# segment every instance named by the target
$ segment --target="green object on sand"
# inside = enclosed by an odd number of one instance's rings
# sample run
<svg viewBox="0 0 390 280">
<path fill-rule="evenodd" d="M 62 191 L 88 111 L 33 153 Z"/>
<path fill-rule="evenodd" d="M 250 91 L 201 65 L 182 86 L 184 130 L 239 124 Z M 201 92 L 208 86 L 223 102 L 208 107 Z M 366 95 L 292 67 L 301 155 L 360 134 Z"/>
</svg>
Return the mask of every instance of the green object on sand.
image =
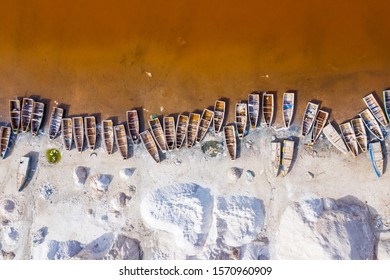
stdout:
<svg viewBox="0 0 390 280">
<path fill-rule="evenodd" d="M 59 150 L 54 148 L 50 149 L 49 148 L 46 152 L 46 156 L 49 163 L 54 164 L 58 163 L 61 159 L 61 154 Z"/>
</svg>

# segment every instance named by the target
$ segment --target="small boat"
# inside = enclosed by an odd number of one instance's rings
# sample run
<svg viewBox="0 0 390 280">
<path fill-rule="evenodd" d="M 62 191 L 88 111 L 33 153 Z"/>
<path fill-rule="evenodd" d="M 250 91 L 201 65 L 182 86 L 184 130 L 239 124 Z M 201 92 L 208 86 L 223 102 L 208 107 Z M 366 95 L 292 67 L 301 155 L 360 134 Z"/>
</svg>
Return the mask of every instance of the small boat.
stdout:
<svg viewBox="0 0 390 280">
<path fill-rule="evenodd" d="M 121 125 L 114 126 L 114 130 L 116 142 L 116 144 L 120 152 L 122 157 L 124 160 L 127 159 L 128 155 L 128 147 L 127 136 L 126 132 L 125 127 L 123 124 L 119 124 Z"/>
<path fill-rule="evenodd" d="M 102 123 L 103 137 L 103 142 L 104 148 L 108 155 L 111 155 L 113 150 L 114 142 L 113 122 L 112 120 L 103 120 Z"/>
<path fill-rule="evenodd" d="M 363 98 L 364 101 L 366 105 L 371 112 L 380 124 L 385 127 L 388 126 L 389 123 L 381 107 L 373 94 L 371 93 L 364 97 Z"/>
<path fill-rule="evenodd" d="M 358 154 L 358 145 L 355 133 L 350 122 L 346 122 L 339 125 L 342 136 L 353 156 L 357 156 Z"/>
<path fill-rule="evenodd" d="M 247 124 L 247 104 L 245 103 L 236 103 L 235 114 L 235 122 L 237 129 L 237 134 L 240 139 L 242 139 L 245 133 Z"/>
<path fill-rule="evenodd" d="M 30 126 L 32 115 L 34 103 L 34 100 L 30 98 L 23 98 L 22 104 L 21 117 L 21 128 L 22 132 L 28 132 L 30 128 Z"/>
<path fill-rule="evenodd" d="M 188 116 L 181 114 L 178 117 L 176 129 L 176 148 L 179 149 L 181 148 L 185 140 L 188 126 L 189 118 Z"/>
<path fill-rule="evenodd" d="M 302 136 L 304 137 L 309 134 L 310 131 L 313 125 L 315 118 L 316 118 L 319 107 L 319 105 L 309 101 L 306 107 L 302 124 L 301 133 Z"/>
<path fill-rule="evenodd" d="M 84 136 L 84 129 L 83 118 L 81 117 L 73 117 L 72 120 L 73 132 L 75 143 L 76 149 L 77 147 L 78 152 L 82 152 L 83 148 Z"/>
<path fill-rule="evenodd" d="M 207 133 L 208 130 L 212 122 L 214 116 L 214 112 L 208 109 L 204 109 L 200 120 L 199 127 L 196 139 L 196 142 L 201 142 Z"/>
<path fill-rule="evenodd" d="M 10 127 L 2 126 L 0 129 L 0 156 L 3 160 L 5 158 L 8 150 L 10 139 L 11 133 L 11 129 Z"/>
<path fill-rule="evenodd" d="M 87 144 L 90 150 L 94 150 L 96 144 L 97 134 L 96 124 L 96 120 L 94 116 L 89 116 L 84 118 L 84 125 Z"/>
<path fill-rule="evenodd" d="M 194 113 L 190 113 L 188 126 L 187 129 L 187 147 L 189 148 L 193 146 L 195 144 L 196 138 L 198 132 L 200 120 L 200 114 Z"/>
<path fill-rule="evenodd" d="M 274 141 L 272 142 L 271 143 L 271 156 L 272 166 L 275 177 L 279 176 L 278 175 L 281 164 L 281 143 L 279 142 Z"/>
<path fill-rule="evenodd" d="M 369 151 L 372 164 L 376 174 L 378 177 L 382 177 L 380 176 L 383 175 L 384 166 L 384 162 L 382 148 L 381 142 L 371 142 L 369 145 Z"/>
<path fill-rule="evenodd" d="M 237 144 L 236 137 L 235 126 L 233 125 L 226 125 L 228 126 L 224 126 L 225 144 L 229 153 L 231 159 L 234 160 L 236 159 Z"/>
<path fill-rule="evenodd" d="M 148 121 L 152 134 L 157 144 L 157 145 L 164 154 L 167 150 L 167 145 L 165 139 L 164 132 L 159 119 L 157 118 L 155 118 Z"/>
<path fill-rule="evenodd" d="M 64 146 L 66 150 L 71 150 L 72 146 L 73 134 L 72 123 L 72 119 L 70 118 L 64 118 L 63 117 L 61 126 L 62 132 L 62 138 Z"/>
<path fill-rule="evenodd" d="M 260 108 L 260 97 L 258 93 L 250 93 L 248 97 L 248 110 L 250 125 L 251 129 L 255 129 L 257 126 L 259 116 Z"/>
<path fill-rule="evenodd" d="M 160 162 L 160 158 L 159 156 L 158 149 L 154 140 L 151 134 L 148 130 L 145 131 L 140 134 L 140 136 L 141 140 L 145 148 L 154 160 L 158 163 Z"/>
<path fill-rule="evenodd" d="M 311 137 L 311 141 L 313 145 L 317 140 L 321 134 L 323 129 L 327 122 L 329 117 L 329 113 L 323 110 L 319 110 L 314 122 L 313 127 L 313 131 Z"/>
<path fill-rule="evenodd" d="M 390 90 L 384 90 L 383 93 L 384 104 L 385 110 L 388 120 L 389 122 L 390 120 Z"/>
<path fill-rule="evenodd" d="M 363 121 L 359 116 L 358 118 L 351 119 L 351 124 L 353 128 L 358 144 L 359 147 L 362 152 L 366 152 L 368 144 L 367 135 Z"/>
<path fill-rule="evenodd" d="M 340 151 L 345 154 L 349 153 L 349 149 L 346 145 L 344 141 L 336 129 L 330 121 L 323 129 L 323 132 L 327 139 Z"/>
<path fill-rule="evenodd" d="M 63 109 L 58 107 L 54 107 L 52 111 L 50 120 L 49 125 L 49 139 L 51 140 L 55 139 L 56 136 L 60 129 L 62 119 L 63 115 Z"/>
<path fill-rule="evenodd" d="M 25 156 L 20 158 L 19 165 L 17 173 L 17 185 L 19 192 L 23 190 L 25 186 L 26 181 L 29 169 L 30 159 L 30 157 Z"/>
<path fill-rule="evenodd" d="M 168 150 L 174 150 L 176 146 L 176 142 L 175 127 L 174 117 L 164 117 L 163 120 L 163 124 L 165 136 L 166 141 Z"/>
<path fill-rule="evenodd" d="M 9 112 L 11 127 L 12 129 L 14 134 L 16 134 L 19 132 L 20 124 L 20 116 L 21 112 L 20 105 L 20 101 L 18 100 L 9 100 Z"/>
<path fill-rule="evenodd" d="M 43 119 L 44 113 L 45 104 L 41 102 L 34 102 L 33 110 L 32 114 L 31 123 L 31 131 L 33 136 L 36 136 L 38 133 Z"/>
<path fill-rule="evenodd" d="M 139 123 L 139 119 L 137 110 L 131 110 L 126 112 L 127 118 L 127 124 L 130 137 L 131 141 L 132 139 L 133 144 L 138 144 L 140 139 L 139 133 L 140 127 Z"/>
<path fill-rule="evenodd" d="M 285 92 L 283 96 L 283 122 L 285 127 L 288 128 L 289 128 L 293 119 L 294 110 L 295 102 L 295 94 L 292 92 Z"/>
<path fill-rule="evenodd" d="M 294 150 L 295 142 L 292 140 L 287 140 L 287 139 L 283 141 L 282 149 L 281 162 L 281 174 L 283 177 L 287 175 L 290 169 L 292 162 L 294 154 Z"/>
<path fill-rule="evenodd" d="M 214 128 L 214 133 L 218 133 L 220 132 L 223 125 L 225 114 L 225 110 L 226 104 L 224 101 L 218 100 L 215 102 L 214 109 L 214 116 L 213 120 Z"/>
<path fill-rule="evenodd" d="M 378 140 L 383 141 L 384 139 L 384 137 L 380 126 L 369 109 L 366 109 L 359 113 L 359 115 L 362 119 L 365 125 L 372 135 L 374 135 Z"/>
<path fill-rule="evenodd" d="M 264 122 L 268 128 L 269 127 L 272 125 L 272 124 L 274 116 L 274 94 L 270 93 L 264 93 L 262 97 L 262 110 Z"/>
</svg>

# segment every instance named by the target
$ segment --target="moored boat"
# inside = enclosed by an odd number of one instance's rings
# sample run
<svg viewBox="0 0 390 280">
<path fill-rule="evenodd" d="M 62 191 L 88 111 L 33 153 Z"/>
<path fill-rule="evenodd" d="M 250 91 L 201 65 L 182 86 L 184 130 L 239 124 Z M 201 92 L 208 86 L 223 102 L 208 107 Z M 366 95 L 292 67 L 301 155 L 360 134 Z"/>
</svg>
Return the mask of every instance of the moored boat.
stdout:
<svg viewBox="0 0 390 280">
<path fill-rule="evenodd" d="M 295 104 L 295 93 L 291 92 L 285 92 L 283 96 L 283 122 L 285 127 L 288 128 L 289 128 L 293 119 L 294 110 Z"/>
<path fill-rule="evenodd" d="M 319 108 L 319 105 L 315 103 L 309 101 L 306 107 L 303 119 L 301 130 L 301 135 L 304 137 L 309 134 L 311 130 Z"/>
<path fill-rule="evenodd" d="M 52 140 L 56 137 L 60 129 L 62 119 L 63 115 L 63 109 L 58 107 L 54 107 L 52 111 L 50 120 L 49 125 L 49 139 Z"/>
<path fill-rule="evenodd" d="M 274 116 L 274 94 L 265 92 L 262 96 L 262 111 L 264 123 L 265 123 L 267 127 L 270 127 L 272 124 Z"/>
<path fill-rule="evenodd" d="M 2 126 L 0 129 L 0 156 L 3 160 L 5 158 L 8 150 L 11 134 L 11 128 L 6 126 Z"/>
<path fill-rule="evenodd" d="M 103 144 L 104 148 L 108 155 L 111 155 L 113 150 L 114 142 L 113 122 L 112 120 L 103 120 L 102 123 L 102 128 L 103 134 L 102 132 Z"/>
<path fill-rule="evenodd" d="M 20 101 L 16 99 L 17 100 L 9 100 L 9 114 L 11 126 L 13 133 L 16 134 L 19 132 L 20 124 L 20 116 L 21 114 Z"/>
<path fill-rule="evenodd" d="M 362 152 L 366 152 L 367 150 L 368 142 L 367 135 L 363 121 L 359 116 L 358 118 L 351 119 L 351 124 L 353 128 L 358 144 L 359 147 Z"/>
<path fill-rule="evenodd" d="M 372 135 L 375 136 L 378 140 L 383 141 L 384 139 L 384 137 L 380 126 L 375 118 L 369 109 L 366 109 L 359 113 L 359 115 L 362 119 L 365 125 Z"/>
<path fill-rule="evenodd" d="M 281 174 L 283 177 L 287 175 L 290 170 L 294 155 L 294 151 L 295 141 L 286 139 L 286 140 L 283 141 L 281 159 Z"/>
<path fill-rule="evenodd" d="M 384 90 L 383 93 L 384 104 L 385 110 L 386 115 L 388 119 L 389 122 L 390 120 L 390 90 Z"/>
<path fill-rule="evenodd" d="M 271 143 L 271 159 L 273 172 L 276 178 L 278 176 L 281 164 L 281 142 L 273 141 Z"/>
<path fill-rule="evenodd" d="M 199 127 L 196 139 L 196 142 L 201 142 L 207 133 L 208 130 L 212 122 L 214 114 L 214 112 L 208 109 L 204 109 L 200 120 Z"/>
<path fill-rule="evenodd" d="M 352 155 L 356 157 L 358 154 L 358 145 L 357 141 L 356 136 L 350 122 L 346 122 L 339 125 L 342 136 L 349 149 L 350 150 Z"/>
<path fill-rule="evenodd" d="M 234 160 L 236 159 L 237 144 L 236 137 L 235 126 L 233 125 L 224 126 L 225 146 L 226 144 L 226 146 L 231 159 Z"/>
<path fill-rule="evenodd" d="M 160 150 L 164 153 L 167 151 L 167 144 L 166 144 L 164 132 L 159 119 L 157 118 L 155 118 L 148 121 L 152 134 Z"/>
<path fill-rule="evenodd" d="M 132 139 L 133 144 L 138 144 L 140 139 L 139 133 L 140 129 L 138 113 L 137 110 L 131 110 L 126 112 L 127 120 L 127 124 L 130 137 L 131 141 Z"/>
<path fill-rule="evenodd" d="M 219 133 L 220 132 L 223 125 L 225 114 L 225 110 L 226 104 L 225 102 L 220 100 L 216 100 L 214 107 L 214 119 L 213 117 L 214 131 L 215 133 Z"/>
<path fill-rule="evenodd" d="M 179 149 L 181 148 L 185 140 L 188 126 L 189 118 L 188 116 L 181 114 L 178 117 L 177 121 L 176 132 L 176 148 Z"/>
<path fill-rule="evenodd" d="M 197 133 L 198 133 L 199 126 L 200 120 L 200 114 L 194 113 L 190 113 L 188 126 L 187 129 L 187 147 L 189 148 L 195 145 Z"/>
<path fill-rule="evenodd" d="M 322 133 L 323 129 L 327 122 L 329 117 L 329 113 L 323 110 L 319 110 L 314 122 L 313 127 L 313 131 L 311 136 L 311 140 L 312 144 L 314 144 Z"/>
<path fill-rule="evenodd" d="M 240 139 L 242 139 L 245 133 L 247 124 L 247 104 L 245 103 L 236 103 L 235 114 L 235 122 L 237 130 L 237 134 Z"/>
<path fill-rule="evenodd" d="M 382 109 L 374 95 L 372 93 L 362 98 L 368 108 L 379 123 L 380 124 L 385 127 L 389 124 L 389 123 Z"/>
<path fill-rule="evenodd" d="M 327 139 L 340 151 L 345 154 L 349 153 L 349 149 L 346 145 L 343 139 L 338 132 L 331 122 L 324 127 L 323 132 Z"/>
<path fill-rule="evenodd" d="M 160 162 L 160 158 L 159 156 L 158 149 L 154 140 L 149 130 L 147 130 L 140 133 L 140 137 L 143 144 L 145 148 L 154 160 L 158 163 Z"/>
<path fill-rule="evenodd" d="M 383 175 L 384 165 L 384 160 L 381 142 L 371 142 L 369 145 L 369 151 L 372 164 L 375 172 L 378 177 L 380 177 Z"/>
<path fill-rule="evenodd" d="M 33 110 L 32 114 L 31 123 L 31 132 L 33 136 L 36 136 L 38 133 L 43 119 L 44 113 L 45 104 L 41 102 L 34 102 Z"/>
<path fill-rule="evenodd" d="M 71 150 L 72 147 L 73 135 L 72 119 L 70 118 L 63 118 L 62 121 L 61 128 L 62 132 L 62 136 L 63 144 L 66 150 Z"/>
<path fill-rule="evenodd" d="M 175 127 L 174 117 L 164 117 L 163 120 L 163 124 L 166 142 L 168 150 L 174 150 L 176 146 L 176 142 Z"/>
<path fill-rule="evenodd" d="M 32 115 L 33 110 L 34 100 L 30 98 L 23 98 L 22 102 L 21 119 L 21 128 L 22 132 L 28 132 L 30 128 L 30 126 Z"/>
<path fill-rule="evenodd" d="M 116 144 L 121 155 L 124 160 L 127 159 L 128 155 L 128 147 L 127 136 L 126 132 L 125 127 L 123 124 L 119 124 L 121 125 L 114 126 L 114 130 L 116 142 Z"/>
<path fill-rule="evenodd" d="M 94 150 L 95 148 L 97 136 L 96 121 L 95 117 L 93 116 L 88 116 L 84 118 L 84 122 L 85 134 L 87 142 L 88 147 L 90 150 Z"/>
<path fill-rule="evenodd" d="M 26 181 L 29 169 L 30 161 L 30 157 L 25 156 L 20 158 L 19 163 L 17 174 L 17 187 L 19 192 L 23 190 L 25 186 Z"/>
<path fill-rule="evenodd" d="M 73 133 L 75 142 L 75 145 L 78 151 L 78 152 L 82 152 L 83 148 L 84 136 L 84 129 L 83 118 L 81 117 L 73 117 L 72 120 Z"/>
<path fill-rule="evenodd" d="M 248 112 L 249 116 L 250 126 L 251 129 L 255 129 L 257 126 L 259 116 L 260 108 L 260 95 L 257 93 L 252 93 L 248 95 Z"/>
</svg>

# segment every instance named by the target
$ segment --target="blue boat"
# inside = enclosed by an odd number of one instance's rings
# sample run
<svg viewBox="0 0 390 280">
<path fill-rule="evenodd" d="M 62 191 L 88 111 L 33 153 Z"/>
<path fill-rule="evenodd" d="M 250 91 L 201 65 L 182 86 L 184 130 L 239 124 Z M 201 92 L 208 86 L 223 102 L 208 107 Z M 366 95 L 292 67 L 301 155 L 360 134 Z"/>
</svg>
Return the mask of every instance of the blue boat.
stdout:
<svg viewBox="0 0 390 280">
<path fill-rule="evenodd" d="M 381 142 L 373 142 L 369 144 L 369 151 L 372 164 L 375 172 L 378 177 L 382 177 L 381 176 L 383 173 L 383 154 L 382 149 Z"/>
</svg>

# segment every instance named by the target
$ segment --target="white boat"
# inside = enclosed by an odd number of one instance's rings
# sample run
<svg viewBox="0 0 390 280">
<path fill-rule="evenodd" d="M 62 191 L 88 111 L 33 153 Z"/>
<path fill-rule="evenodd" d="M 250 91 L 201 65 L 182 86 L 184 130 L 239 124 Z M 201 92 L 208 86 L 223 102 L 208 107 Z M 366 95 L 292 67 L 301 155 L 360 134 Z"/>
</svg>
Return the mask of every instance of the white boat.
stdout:
<svg viewBox="0 0 390 280">
<path fill-rule="evenodd" d="M 224 126 L 225 146 L 226 144 L 226 146 L 231 159 L 234 160 L 236 159 L 237 142 L 236 139 L 235 126 L 233 125 Z"/>
<path fill-rule="evenodd" d="M 365 125 L 372 135 L 376 137 L 378 140 L 383 141 L 384 139 L 384 137 L 380 126 L 369 109 L 366 109 L 359 113 L 359 115 L 362 119 Z"/>
<path fill-rule="evenodd" d="M 383 93 L 384 104 L 385 110 L 386 116 L 387 114 L 388 121 L 390 121 L 390 90 L 384 90 Z"/>
<path fill-rule="evenodd" d="M 291 92 L 285 92 L 283 96 L 283 122 L 285 127 L 288 128 L 289 128 L 293 119 L 294 110 L 295 104 L 295 93 Z"/>
<path fill-rule="evenodd" d="M 312 127 L 315 119 L 317 115 L 319 107 L 319 105 L 309 101 L 306 107 L 303 119 L 301 131 L 301 135 L 304 137 L 309 134 Z"/>
<path fill-rule="evenodd" d="M 242 139 L 245 133 L 247 124 L 247 104 L 245 103 L 236 103 L 235 114 L 235 122 L 237 129 L 237 134 L 240 139 Z"/>
<path fill-rule="evenodd" d="M 214 109 L 214 119 L 213 117 L 214 131 L 215 133 L 219 133 L 220 132 L 223 125 L 223 123 L 225 115 L 225 110 L 226 104 L 224 101 L 218 100 L 215 102 Z"/>
<path fill-rule="evenodd" d="M 262 110 L 263 120 L 267 127 L 270 127 L 272 124 L 274 116 L 274 94 L 265 92 L 262 96 Z"/>
<path fill-rule="evenodd" d="M 248 95 L 248 112 L 250 124 L 250 128 L 254 130 L 257 126 L 259 116 L 260 108 L 260 97 L 258 93 L 252 93 Z"/>
<path fill-rule="evenodd" d="M 358 154 L 359 153 L 357 140 L 354 131 L 350 122 L 346 122 L 339 125 L 342 136 L 352 154 L 352 155 L 356 157 Z"/>
<path fill-rule="evenodd" d="M 271 159 L 273 172 L 276 178 L 278 176 L 281 164 L 281 142 L 278 142 L 275 141 L 271 142 Z"/>
<path fill-rule="evenodd" d="M 287 175 L 291 167 L 292 162 L 294 154 L 294 150 L 295 142 L 292 140 L 287 140 L 287 139 L 283 141 L 282 151 L 281 160 L 281 174 L 283 177 Z"/>
<path fill-rule="evenodd" d="M 52 112 L 49 124 L 49 139 L 52 140 L 56 137 L 58 132 L 59 132 L 62 120 L 63 114 L 63 109 L 58 107 L 54 107 L 52 111 Z"/>
<path fill-rule="evenodd" d="M 0 129 L 0 156 L 3 160 L 4 159 L 7 153 L 9 145 L 11 134 L 11 128 L 6 126 L 2 126 Z"/>
<path fill-rule="evenodd" d="M 344 141 L 336 129 L 330 121 L 323 129 L 323 132 L 327 139 L 340 151 L 344 154 L 346 154 L 349 152 L 349 148 L 346 145 Z"/>
<path fill-rule="evenodd" d="M 30 161 L 30 158 L 25 156 L 20 158 L 17 174 L 17 187 L 19 191 L 19 192 L 23 190 L 24 189 L 28 173 Z"/>
<path fill-rule="evenodd" d="M 369 145 L 369 151 L 372 164 L 375 172 L 378 177 L 380 177 L 383 175 L 384 165 L 383 154 L 381 142 L 371 142 Z"/>
<path fill-rule="evenodd" d="M 199 127 L 197 135 L 196 140 L 197 143 L 201 142 L 207 133 L 210 126 L 212 122 L 214 116 L 214 112 L 208 109 L 204 109 L 200 120 Z"/>
<path fill-rule="evenodd" d="M 362 152 L 366 152 L 367 150 L 368 142 L 367 135 L 364 124 L 362 118 L 358 117 L 351 120 L 351 124 L 355 133 L 358 144 L 359 147 Z"/>
<path fill-rule="evenodd" d="M 311 140 L 312 144 L 314 144 L 322 133 L 323 129 L 327 122 L 329 117 L 329 113 L 323 110 L 319 110 L 314 122 L 313 127 L 313 131 L 311 136 Z"/>
<path fill-rule="evenodd" d="M 389 123 L 381 107 L 373 94 L 371 93 L 364 97 L 363 98 L 364 101 L 368 108 L 380 124 L 385 127 L 388 126 Z"/>
</svg>

